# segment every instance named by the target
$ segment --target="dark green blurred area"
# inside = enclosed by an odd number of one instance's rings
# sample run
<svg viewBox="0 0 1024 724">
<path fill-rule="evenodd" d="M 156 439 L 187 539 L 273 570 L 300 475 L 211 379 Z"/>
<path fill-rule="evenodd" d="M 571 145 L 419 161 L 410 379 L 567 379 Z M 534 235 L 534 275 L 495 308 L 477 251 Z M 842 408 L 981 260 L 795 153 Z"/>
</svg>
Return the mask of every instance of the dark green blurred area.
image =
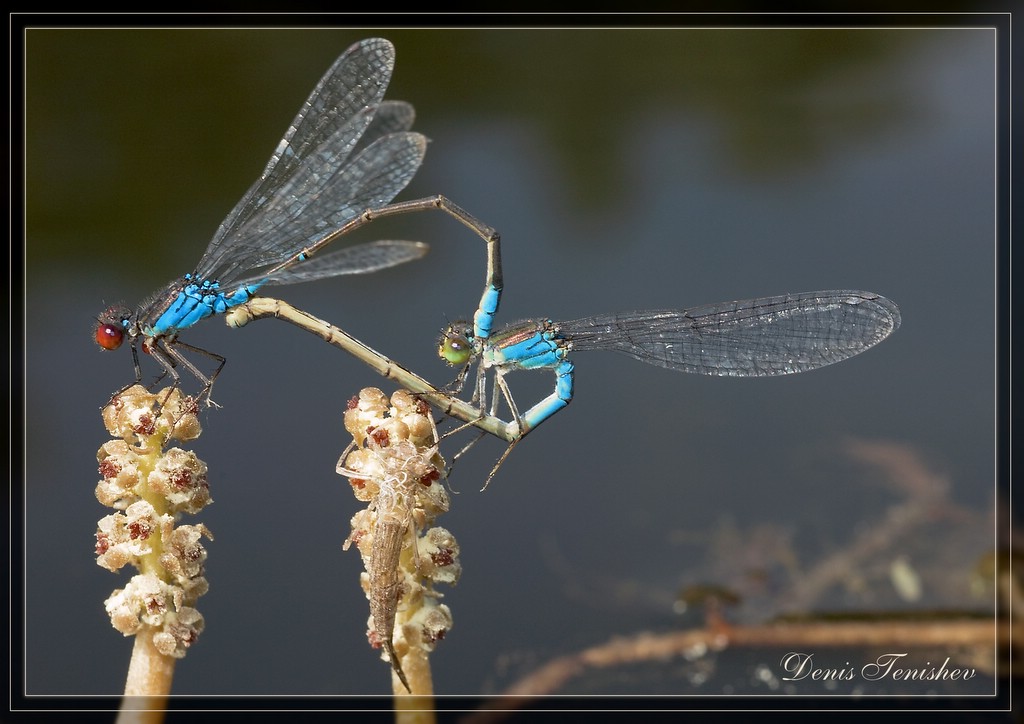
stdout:
<svg viewBox="0 0 1024 724">
<path fill-rule="evenodd" d="M 727 166 L 722 173 L 768 178 L 821 161 L 828 153 L 900 124 L 911 111 L 901 103 L 901 88 L 874 81 L 873 68 L 916 42 L 914 32 L 867 32 L 855 30 L 292 30 L 40 29 L 27 31 L 26 95 L 28 264 L 85 263 L 102 267 L 105 258 L 130 253 L 158 284 L 180 258 L 197 260 L 208 239 L 184 239 L 182 230 L 198 223 L 212 231 L 260 171 L 300 104 L 332 60 L 353 41 L 375 34 L 390 38 L 397 46 L 397 61 L 389 97 L 410 100 L 418 111 L 417 129 L 429 135 L 458 117 L 514 122 L 529 119 L 539 147 L 553 155 L 579 214 L 601 207 L 626 189 L 618 170 L 639 114 L 697 116 L 713 128 Z M 458 185 L 487 183 L 488 169 L 480 168 L 478 178 L 452 180 L 451 187 L 427 190 L 455 195 Z"/>
</svg>

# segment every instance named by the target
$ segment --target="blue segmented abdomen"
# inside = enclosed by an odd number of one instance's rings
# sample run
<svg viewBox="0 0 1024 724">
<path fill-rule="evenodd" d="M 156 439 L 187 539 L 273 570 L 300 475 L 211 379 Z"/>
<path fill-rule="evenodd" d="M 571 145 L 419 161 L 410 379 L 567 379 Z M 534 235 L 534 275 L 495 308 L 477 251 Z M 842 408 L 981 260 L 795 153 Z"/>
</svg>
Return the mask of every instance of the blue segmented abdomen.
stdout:
<svg viewBox="0 0 1024 724">
<path fill-rule="evenodd" d="M 574 364 L 565 358 L 553 367 L 556 379 L 554 391 L 527 411 L 521 418 L 522 435 L 534 428 L 566 406 L 572 401 L 574 384 Z"/>
<path fill-rule="evenodd" d="M 493 319 L 500 301 L 500 297 L 501 291 L 493 286 L 489 286 L 485 291 L 481 299 L 480 305 L 474 316 L 474 334 L 477 339 L 486 339 L 490 336 L 493 326 Z"/>
<path fill-rule="evenodd" d="M 190 327 L 206 317 L 222 313 L 251 299 L 261 284 L 251 284 L 240 287 L 231 294 L 222 293 L 217 282 L 207 282 L 197 283 L 193 282 L 185 285 L 178 293 L 175 298 L 146 331 L 152 336 L 166 335 Z"/>
</svg>

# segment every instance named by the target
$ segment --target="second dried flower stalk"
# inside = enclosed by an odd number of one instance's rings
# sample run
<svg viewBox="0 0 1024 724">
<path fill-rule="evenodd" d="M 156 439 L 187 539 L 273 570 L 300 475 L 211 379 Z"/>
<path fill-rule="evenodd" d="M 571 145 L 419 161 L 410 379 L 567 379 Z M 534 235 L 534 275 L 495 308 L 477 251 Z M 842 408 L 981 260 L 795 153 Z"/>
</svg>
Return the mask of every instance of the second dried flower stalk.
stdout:
<svg viewBox="0 0 1024 724">
<path fill-rule="evenodd" d="M 441 481 L 445 464 L 438 451 L 438 437 L 428 406 L 405 390 L 396 391 L 389 400 L 378 388 L 365 388 L 351 401 L 345 415 L 345 428 L 353 437 L 353 443 L 339 461 L 338 472 L 349 478 L 356 498 L 370 505 L 352 516 L 352 531 L 344 546 L 357 545 L 367 570 L 360 578 L 370 604 L 368 637 L 372 646 L 381 648 L 397 679 L 394 689 L 400 693 L 399 684 L 410 694 L 429 694 L 432 690 L 428 654 L 453 625 L 450 609 L 438 601 L 441 596 L 433 586 L 439 582 L 455 584 L 461 571 L 458 545 L 446 528 L 430 527 L 437 516 L 449 510 L 449 497 Z"/>
</svg>

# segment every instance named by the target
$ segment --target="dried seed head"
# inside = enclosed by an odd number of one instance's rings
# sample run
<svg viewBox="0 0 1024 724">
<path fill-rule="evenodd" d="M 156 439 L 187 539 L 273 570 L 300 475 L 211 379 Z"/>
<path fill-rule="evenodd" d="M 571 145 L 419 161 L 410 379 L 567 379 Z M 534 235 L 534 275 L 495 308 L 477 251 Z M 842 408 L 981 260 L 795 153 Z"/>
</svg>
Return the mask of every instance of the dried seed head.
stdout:
<svg viewBox="0 0 1024 724">
<path fill-rule="evenodd" d="M 152 393 L 140 385 L 134 385 L 118 395 L 102 410 L 102 417 L 109 433 L 131 444 L 140 444 L 142 438 L 158 435 L 164 441 L 173 438 L 184 442 L 196 438 L 201 432 L 197 414 L 198 408 L 194 400 L 184 395 L 176 387 Z"/>
<path fill-rule="evenodd" d="M 349 478 L 356 498 L 370 505 L 352 516 L 352 532 L 344 546 L 356 545 L 367 568 L 360 581 L 370 602 L 371 615 L 368 621 L 368 637 L 372 647 L 379 648 L 401 682 L 411 691 L 400 660 L 415 648 L 428 652 L 452 625 L 448 607 L 438 607 L 433 584 L 438 581 L 452 583 L 459 577 L 458 545 L 446 530 L 432 527 L 422 538 L 417 534 L 429 526 L 438 515 L 448 510 L 449 500 L 444 484 L 440 484 L 445 465 L 438 451 L 438 435 L 428 407 L 406 390 L 397 391 L 389 401 L 379 389 L 367 388 L 349 403 L 344 422 L 354 441 L 338 463 L 337 472 Z"/>
<path fill-rule="evenodd" d="M 113 626 L 126 635 L 137 634 L 151 636 L 156 648 L 165 655 L 180 658 L 199 635 L 205 622 L 193 605 L 208 589 L 203 567 L 207 552 L 200 542 L 201 536 L 213 537 L 203 524 L 174 526 L 180 514 L 197 512 L 210 503 L 206 465 L 191 452 L 176 448 L 164 449 L 169 439 L 190 440 L 201 434 L 195 402 L 174 388 L 151 394 L 138 384 L 113 399 L 102 412 L 106 429 L 119 438 L 105 443 L 96 454 L 101 478 L 95 490 L 98 501 L 119 511 L 100 520 L 96 534 L 97 564 L 114 572 L 130 563 L 143 571 L 105 601 Z"/>
<path fill-rule="evenodd" d="M 176 448 L 171 448 L 160 458 L 148 479 L 148 483 L 151 491 L 167 500 L 172 512 L 196 513 L 210 503 L 209 488 L 207 480 L 207 466 L 194 453 Z"/>
</svg>

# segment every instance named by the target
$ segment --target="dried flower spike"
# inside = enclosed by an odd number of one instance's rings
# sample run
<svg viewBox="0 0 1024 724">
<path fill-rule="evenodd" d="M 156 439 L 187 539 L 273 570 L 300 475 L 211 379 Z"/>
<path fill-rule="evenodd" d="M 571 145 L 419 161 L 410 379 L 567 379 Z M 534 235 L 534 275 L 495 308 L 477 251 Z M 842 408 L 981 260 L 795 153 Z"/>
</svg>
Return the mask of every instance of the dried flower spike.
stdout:
<svg viewBox="0 0 1024 724">
<path fill-rule="evenodd" d="M 201 433 L 195 402 L 174 387 L 152 394 L 138 384 L 115 396 L 102 412 L 105 427 L 116 438 L 103 444 L 97 454 L 101 479 L 95 488 L 98 501 L 118 511 L 99 520 L 96 536 L 97 563 L 113 572 L 133 564 L 139 571 L 123 589 L 117 590 L 104 602 L 114 628 L 126 635 L 147 636 L 144 647 L 136 643 L 126 691 L 136 694 L 161 694 L 169 690 L 171 668 L 136 659 L 141 651 L 181 659 L 205 627 L 203 617 L 193 606 L 209 587 L 203 573 L 207 553 L 199 539 L 213 537 L 204 524 L 176 525 L 182 513 L 196 513 L 210 503 L 206 466 L 194 453 L 176 448 L 164 449 L 170 440 L 191 441 Z M 166 672 L 162 681 L 153 681 L 155 671 Z"/>
<path fill-rule="evenodd" d="M 379 389 L 367 388 L 349 403 L 344 422 L 354 441 L 339 461 L 338 472 L 350 479 L 355 498 L 370 505 L 352 517 L 352 532 L 344 546 L 357 545 L 366 569 L 361 581 L 370 603 L 369 638 L 372 646 L 381 647 L 401 685 L 410 693 L 422 694 L 431 692 L 427 655 L 453 623 L 448 607 L 437 602 L 441 595 L 434 590 L 434 582 L 454 583 L 459 576 L 458 546 L 449 532 L 441 528 L 428 528 L 440 513 L 448 511 L 449 499 L 441 480 L 446 465 L 439 454 L 437 432 L 427 406 L 406 390 L 399 390 L 388 399 Z"/>
</svg>

